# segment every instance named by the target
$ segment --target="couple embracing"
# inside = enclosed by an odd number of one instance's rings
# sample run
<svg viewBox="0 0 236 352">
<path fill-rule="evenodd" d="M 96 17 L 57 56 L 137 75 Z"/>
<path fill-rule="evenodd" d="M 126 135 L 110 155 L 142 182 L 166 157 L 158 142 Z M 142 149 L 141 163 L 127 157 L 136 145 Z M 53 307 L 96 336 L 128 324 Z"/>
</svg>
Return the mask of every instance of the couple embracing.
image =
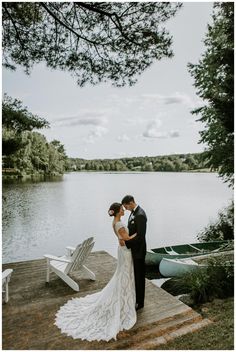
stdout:
<svg viewBox="0 0 236 352">
<path fill-rule="evenodd" d="M 119 241 L 117 267 L 113 276 L 106 286 L 100 291 L 87 296 L 70 300 L 57 312 L 55 324 L 60 328 L 62 332 L 74 338 L 91 341 L 97 340 L 98 341 L 103 340 L 108 341 L 113 338 L 115 339 L 119 331 L 130 329 L 136 322 L 138 316 L 136 311 L 144 307 L 145 285 L 145 265 L 146 243 L 145 239 L 147 218 L 144 211 L 135 201 L 133 196 L 128 195 L 123 198 L 122 203 L 113 203 L 108 210 L 108 214 L 114 218 L 112 224 L 113 229 Z M 127 227 L 121 219 L 124 214 L 124 208 L 131 212 L 129 218 Z"/>
</svg>

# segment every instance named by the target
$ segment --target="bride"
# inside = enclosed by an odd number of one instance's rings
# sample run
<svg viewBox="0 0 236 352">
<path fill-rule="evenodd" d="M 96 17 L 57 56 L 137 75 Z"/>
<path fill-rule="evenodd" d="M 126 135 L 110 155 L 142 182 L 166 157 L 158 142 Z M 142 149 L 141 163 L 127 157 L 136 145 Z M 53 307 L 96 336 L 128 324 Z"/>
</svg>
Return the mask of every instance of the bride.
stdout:
<svg viewBox="0 0 236 352">
<path fill-rule="evenodd" d="M 61 332 L 73 337 L 74 339 L 78 338 L 89 341 L 98 340 L 103 340 L 108 341 L 113 338 L 115 339 L 119 331 L 130 329 L 136 322 L 137 317 L 135 307 L 135 284 L 131 251 L 125 246 L 118 246 L 118 258 L 116 271 L 111 279 L 105 287 L 99 292 L 79 298 L 74 298 L 70 300 L 63 306 L 59 310 L 56 315 L 55 325 L 62 330 Z M 117 238 L 127 241 L 135 237 L 136 234 L 129 236 L 127 227 L 122 223 L 121 218 L 124 214 L 124 210 L 122 204 L 118 203 L 113 203 L 109 209 L 108 214 L 114 217 L 112 225 Z"/>
</svg>

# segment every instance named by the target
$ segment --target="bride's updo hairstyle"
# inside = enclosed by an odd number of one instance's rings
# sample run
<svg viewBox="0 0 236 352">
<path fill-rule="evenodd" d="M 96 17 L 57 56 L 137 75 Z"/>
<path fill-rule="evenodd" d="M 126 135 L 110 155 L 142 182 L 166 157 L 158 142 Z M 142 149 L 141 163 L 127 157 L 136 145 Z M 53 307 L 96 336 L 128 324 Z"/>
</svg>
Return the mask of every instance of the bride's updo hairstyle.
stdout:
<svg viewBox="0 0 236 352">
<path fill-rule="evenodd" d="M 108 211 L 109 216 L 113 216 L 115 217 L 119 212 L 122 205 L 121 203 L 113 203 L 110 207 Z"/>
</svg>

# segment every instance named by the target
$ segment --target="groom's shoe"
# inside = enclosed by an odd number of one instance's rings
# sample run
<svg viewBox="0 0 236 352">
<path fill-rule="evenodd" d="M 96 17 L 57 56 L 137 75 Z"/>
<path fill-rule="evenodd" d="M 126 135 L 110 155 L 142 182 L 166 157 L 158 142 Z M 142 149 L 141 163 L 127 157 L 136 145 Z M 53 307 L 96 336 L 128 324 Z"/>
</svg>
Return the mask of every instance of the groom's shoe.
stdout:
<svg viewBox="0 0 236 352">
<path fill-rule="evenodd" d="M 135 307 L 136 311 L 137 311 L 143 308 L 144 306 L 145 305 L 138 304 L 137 303 Z"/>
</svg>

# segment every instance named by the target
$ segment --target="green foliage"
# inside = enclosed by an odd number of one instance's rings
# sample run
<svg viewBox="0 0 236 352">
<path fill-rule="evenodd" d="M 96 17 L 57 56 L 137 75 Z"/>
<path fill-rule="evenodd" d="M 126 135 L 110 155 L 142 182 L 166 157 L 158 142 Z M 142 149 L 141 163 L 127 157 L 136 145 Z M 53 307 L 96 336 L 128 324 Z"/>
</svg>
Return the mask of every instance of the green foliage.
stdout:
<svg viewBox="0 0 236 352">
<path fill-rule="evenodd" d="M 233 259 L 226 259 L 225 261 L 223 257 L 219 258 L 213 258 L 213 257 L 209 259 L 206 267 L 185 274 L 179 277 L 170 280 L 171 282 L 172 290 L 184 293 L 189 293 L 191 298 L 193 299 L 194 303 L 203 303 L 211 300 L 215 298 L 223 298 L 233 296 L 234 292 L 234 264 Z"/>
<path fill-rule="evenodd" d="M 97 171 L 101 170 L 108 171 L 171 171 L 183 171 L 203 169 L 206 167 L 205 162 L 200 154 L 189 154 L 185 155 L 181 154 L 179 155 L 174 155 L 165 156 L 145 157 L 139 157 L 116 159 L 104 159 L 88 160 L 76 158 L 70 158 L 68 161 L 68 170 L 75 171 L 80 171 L 85 170 L 90 171 Z"/>
<path fill-rule="evenodd" d="M 37 116 L 28 111 L 27 107 L 23 107 L 22 102 L 16 99 L 13 99 L 6 94 L 4 94 L 2 105 L 2 123 L 5 128 L 13 130 L 18 133 L 25 131 L 31 131 L 34 129 L 39 129 L 49 127 L 49 123 L 44 119 Z"/>
<path fill-rule="evenodd" d="M 205 229 L 198 234 L 197 238 L 201 241 L 205 241 L 224 240 L 230 240 L 234 238 L 234 202 L 232 201 L 230 205 L 225 209 L 218 213 L 218 219 L 213 223 L 209 224 Z"/>
<path fill-rule="evenodd" d="M 2 143 L 3 155 L 10 155 L 14 153 L 18 150 L 25 147 L 22 136 L 23 131 L 31 131 L 34 129 L 39 129 L 49 127 L 49 123 L 44 119 L 37 116 L 28 111 L 27 107 L 23 107 L 22 102 L 16 99 L 13 99 L 6 94 L 4 94 L 2 105 Z"/>
<path fill-rule="evenodd" d="M 64 148 L 58 141 L 54 141 L 50 143 L 48 143 L 45 137 L 41 133 L 35 132 L 26 131 L 21 133 L 21 145 L 24 144 L 24 148 L 18 150 L 10 155 L 4 157 L 4 168 L 8 168 L 15 169 L 21 176 L 30 175 L 54 175 L 63 174 L 65 170 L 66 166 L 67 157 L 65 153 Z"/>
<path fill-rule="evenodd" d="M 213 169 L 218 170 L 220 176 L 231 185 L 233 184 L 234 162 L 234 64 L 234 3 L 226 2 L 214 3 L 213 24 L 208 26 L 208 32 L 205 41 L 206 51 L 197 65 L 189 64 L 189 70 L 195 81 L 195 86 L 197 89 L 197 93 L 204 101 L 206 105 L 192 112 L 200 115 L 199 121 L 203 122 L 205 126 L 204 130 L 200 132 L 201 138 L 199 143 L 204 143 L 208 146 L 204 155 L 207 161 L 207 165 Z"/>
<path fill-rule="evenodd" d="M 63 146 L 60 142 L 55 140 L 50 143 L 48 143 L 45 137 L 39 133 L 31 130 L 49 127 L 48 122 L 44 119 L 32 114 L 27 108 L 22 106 L 22 102 L 16 99 L 14 100 L 5 94 L 2 109 L 2 115 L 3 165 L 3 169 L 6 168 L 12 170 L 18 175 L 24 176 L 25 175 L 40 174 L 44 175 L 63 174 L 66 166 L 67 157 Z"/>
<path fill-rule="evenodd" d="M 3 125 L 2 132 L 2 152 L 4 156 L 6 156 L 14 153 L 21 148 L 22 148 L 25 146 L 23 142 L 22 143 L 22 138 L 21 133 L 16 133 L 14 130 L 10 129 L 6 129 Z"/>
<path fill-rule="evenodd" d="M 153 167 L 152 162 L 146 162 L 142 167 L 142 171 L 153 171 Z"/>
<path fill-rule="evenodd" d="M 82 86 L 87 82 L 94 84 L 104 81 L 112 81 L 115 86 L 122 86 L 126 84 L 133 84 L 137 81 L 137 77 L 156 60 L 173 56 L 171 48 L 172 38 L 169 33 L 164 27 L 165 22 L 174 16 L 180 7 L 181 3 L 161 2 L 125 2 L 121 3 L 107 2 L 25 2 L 4 2 L 2 15 L 3 31 L 3 62 L 6 68 L 15 69 L 17 64 L 22 65 L 28 74 L 34 64 L 43 61 L 51 68 L 65 70 L 71 72 L 77 79 L 78 84 Z"/>
</svg>

